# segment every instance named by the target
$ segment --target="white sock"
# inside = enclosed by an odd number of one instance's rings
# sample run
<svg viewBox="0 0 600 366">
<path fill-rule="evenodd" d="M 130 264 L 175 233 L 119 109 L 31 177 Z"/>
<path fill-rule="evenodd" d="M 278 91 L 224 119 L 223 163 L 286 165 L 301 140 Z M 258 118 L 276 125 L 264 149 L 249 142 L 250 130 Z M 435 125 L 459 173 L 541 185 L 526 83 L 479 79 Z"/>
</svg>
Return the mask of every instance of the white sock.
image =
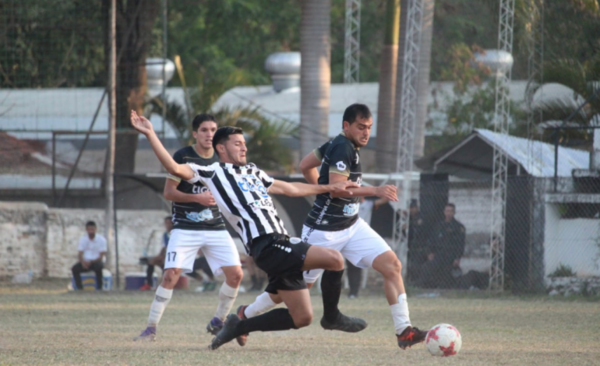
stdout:
<svg viewBox="0 0 600 366">
<path fill-rule="evenodd" d="M 238 293 L 238 288 L 234 288 L 230 286 L 225 282 L 224 282 L 220 289 L 218 297 L 219 297 L 219 301 L 215 315 L 218 319 L 225 320 L 226 316 L 230 313 L 231 308 L 232 308 Z"/>
<path fill-rule="evenodd" d="M 406 293 L 398 295 L 398 303 L 390 306 L 393 320 L 396 332 L 399 336 L 407 327 L 411 325 L 409 315 L 409 311 L 408 307 Z"/>
<path fill-rule="evenodd" d="M 154 300 L 151 305 L 148 321 L 148 327 L 156 327 L 161 319 L 162 315 L 172 296 L 173 289 L 166 289 L 160 285 L 156 291 Z"/>
<path fill-rule="evenodd" d="M 247 318 L 251 318 L 262 314 L 268 311 L 273 308 L 277 305 L 271 298 L 268 292 L 264 292 L 258 296 L 253 303 L 246 308 L 244 313 Z"/>
</svg>

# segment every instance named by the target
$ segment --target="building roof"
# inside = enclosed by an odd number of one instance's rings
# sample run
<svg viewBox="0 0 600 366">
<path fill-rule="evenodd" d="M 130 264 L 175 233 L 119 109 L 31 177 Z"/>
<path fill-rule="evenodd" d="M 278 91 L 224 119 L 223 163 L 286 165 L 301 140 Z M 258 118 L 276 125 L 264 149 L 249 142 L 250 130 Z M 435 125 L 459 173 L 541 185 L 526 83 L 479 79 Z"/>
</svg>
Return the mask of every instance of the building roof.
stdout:
<svg viewBox="0 0 600 366">
<path fill-rule="evenodd" d="M 508 155 L 508 175 L 528 174 L 535 177 L 554 177 L 554 162 L 555 150 L 553 145 L 546 143 L 513 136 L 499 134 L 485 129 L 476 129 L 470 135 L 454 146 L 447 148 L 424 157 L 416 162 L 417 166 L 424 170 L 445 173 L 469 179 L 489 179 L 493 170 L 493 154 L 494 148 L 500 149 Z M 589 167 L 589 152 L 572 148 L 558 147 L 558 167 L 557 172 L 559 177 L 570 177 L 573 169 L 585 169 Z"/>
</svg>

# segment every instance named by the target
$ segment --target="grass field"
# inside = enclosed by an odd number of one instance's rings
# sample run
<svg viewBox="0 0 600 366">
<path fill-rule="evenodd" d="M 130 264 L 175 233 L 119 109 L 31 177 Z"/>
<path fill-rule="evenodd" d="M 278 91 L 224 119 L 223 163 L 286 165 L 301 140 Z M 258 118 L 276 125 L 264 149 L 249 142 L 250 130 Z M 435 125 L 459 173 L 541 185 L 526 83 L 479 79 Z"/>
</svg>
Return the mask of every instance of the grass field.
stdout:
<svg viewBox="0 0 600 366">
<path fill-rule="evenodd" d="M 0 283 L 0 365 L 301 365 L 581 365 L 600 365 L 600 303 L 596 301 L 570 301 L 541 298 L 494 298 L 457 296 L 430 298 L 408 297 L 413 325 L 426 328 L 443 321 L 453 324 L 462 332 L 463 346 L 459 355 L 449 358 L 430 357 L 423 344 L 402 352 L 396 345 L 390 314 L 382 294 L 372 294 L 352 300 L 342 299 L 341 307 L 346 313 L 362 317 L 369 322 L 369 327 L 359 334 L 348 334 L 322 330 L 318 324 L 322 311 L 319 295 L 313 296 L 314 324 L 301 330 L 270 333 L 253 333 L 244 349 L 233 342 L 215 351 L 206 350 L 211 337 L 203 328 L 214 313 L 216 294 L 198 294 L 191 292 L 176 292 L 162 320 L 156 342 L 136 343 L 131 339 L 143 329 L 153 294 L 149 292 L 69 293 L 65 291 L 66 281 L 41 281 L 25 288 Z M 241 294 L 235 305 L 250 302 L 255 295 Z"/>
</svg>

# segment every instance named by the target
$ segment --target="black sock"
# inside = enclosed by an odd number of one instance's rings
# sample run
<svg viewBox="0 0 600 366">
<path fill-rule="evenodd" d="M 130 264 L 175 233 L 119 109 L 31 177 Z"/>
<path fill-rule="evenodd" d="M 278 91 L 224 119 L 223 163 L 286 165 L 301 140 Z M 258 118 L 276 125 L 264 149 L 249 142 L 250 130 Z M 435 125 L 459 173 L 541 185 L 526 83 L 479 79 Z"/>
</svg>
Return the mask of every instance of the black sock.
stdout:
<svg viewBox="0 0 600 366">
<path fill-rule="evenodd" d="M 342 285 L 342 279 L 344 270 L 340 271 L 331 271 L 325 270 L 321 282 L 321 286 L 325 320 L 331 323 L 336 321 L 340 313 L 338 307 L 339 300 L 341 295 Z"/>
<path fill-rule="evenodd" d="M 277 331 L 293 329 L 297 329 L 289 312 L 288 309 L 282 308 L 274 309 L 266 313 L 246 320 L 242 320 L 237 326 L 238 334 L 247 334 L 256 331 Z"/>
</svg>

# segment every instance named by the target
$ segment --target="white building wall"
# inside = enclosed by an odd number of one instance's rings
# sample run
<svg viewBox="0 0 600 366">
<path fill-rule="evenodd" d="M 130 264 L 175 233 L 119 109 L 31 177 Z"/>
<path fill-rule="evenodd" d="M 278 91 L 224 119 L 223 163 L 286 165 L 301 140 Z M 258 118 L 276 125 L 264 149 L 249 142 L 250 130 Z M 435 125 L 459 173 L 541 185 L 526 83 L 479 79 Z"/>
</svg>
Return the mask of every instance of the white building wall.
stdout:
<svg viewBox="0 0 600 366">
<path fill-rule="evenodd" d="M 546 204 L 546 212 L 544 252 L 545 275 L 547 276 L 553 272 L 562 264 L 570 267 L 579 277 L 594 276 L 600 276 L 600 219 L 579 218 L 571 219 L 561 219 L 558 205 L 554 204 Z"/>
</svg>

